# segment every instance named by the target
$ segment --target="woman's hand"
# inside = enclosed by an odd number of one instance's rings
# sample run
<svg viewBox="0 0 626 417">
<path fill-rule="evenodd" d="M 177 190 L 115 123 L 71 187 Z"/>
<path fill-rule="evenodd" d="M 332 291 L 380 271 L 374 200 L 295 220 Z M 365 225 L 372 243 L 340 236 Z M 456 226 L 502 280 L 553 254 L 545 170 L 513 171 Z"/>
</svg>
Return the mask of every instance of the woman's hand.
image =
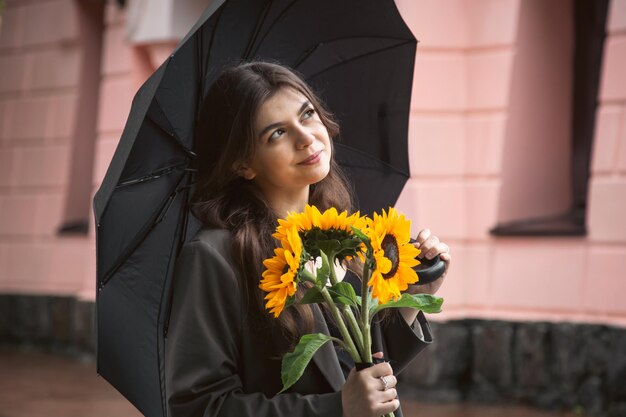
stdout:
<svg viewBox="0 0 626 417">
<path fill-rule="evenodd" d="M 429 229 L 422 229 L 418 235 L 414 244 L 418 248 L 422 250 L 418 258 L 431 260 L 438 256 L 441 258 L 445 265 L 444 273 L 436 280 L 428 284 L 420 285 L 419 284 L 409 285 L 406 292 L 412 294 L 429 294 L 434 295 L 441 286 L 448 271 L 451 260 L 450 251 L 448 245 L 440 241 L 438 237 L 434 236 Z M 410 325 L 415 321 L 418 311 L 411 308 L 403 307 L 398 309 L 405 321 Z M 419 267 L 417 270 L 419 275 Z"/>
<path fill-rule="evenodd" d="M 356 369 L 352 369 L 342 389 L 342 397 L 343 417 L 378 417 L 396 410 L 399 406 L 399 402 L 396 389 L 397 380 L 389 363 L 384 362 L 357 372 Z M 378 352 L 374 357 L 382 357 L 382 353 Z M 387 384 L 386 387 L 381 377 L 383 376 Z"/>
<path fill-rule="evenodd" d="M 435 294 L 441 286 L 448 271 L 451 260 L 450 250 L 447 244 L 441 242 L 437 236 L 433 235 L 429 229 L 422 229 L 419 233 L 414 244 L 417 248 L 421 249 L 421 252 L 418 258 L 432 260 L 438 255 L 445 264 L 445 271 L 439 278 L 431 283 L 423 285 L 410 285 L 407 292 L 414 294 Z"/>
</svg>

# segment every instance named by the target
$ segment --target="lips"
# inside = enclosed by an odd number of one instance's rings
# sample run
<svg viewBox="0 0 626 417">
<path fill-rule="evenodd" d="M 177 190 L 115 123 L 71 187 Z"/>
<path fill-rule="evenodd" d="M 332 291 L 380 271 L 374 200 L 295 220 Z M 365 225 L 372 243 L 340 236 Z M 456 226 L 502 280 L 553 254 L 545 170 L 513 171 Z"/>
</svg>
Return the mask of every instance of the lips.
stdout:
<svg viewBox="0 0 626 417">
<path fill-rule="evenodd" d="M 320 159 L 322 150 L 321 150 L 314 153 L 305 159 L 298 163 L 298 165 L 309 165 L 317 163 Z"/>
</svg>

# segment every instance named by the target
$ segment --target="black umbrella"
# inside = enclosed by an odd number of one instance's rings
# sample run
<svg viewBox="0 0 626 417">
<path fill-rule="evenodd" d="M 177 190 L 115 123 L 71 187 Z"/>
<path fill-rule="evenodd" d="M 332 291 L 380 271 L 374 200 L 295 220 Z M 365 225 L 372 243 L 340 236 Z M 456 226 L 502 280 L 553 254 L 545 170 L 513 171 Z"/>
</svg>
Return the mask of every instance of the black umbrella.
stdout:
<svg viewBox="0 0 626 417">
<path fill-rule="evenodd" d="M 339 119 L 342 129 L 341 138 L 336 142 L 337 158 L 354 182 L 361 210 L 365 213 L 394 204 L 408 176 L 407 129 L 416 41 L 398 13 L 393 0 L 315 0 L 214 0 L 194 27 L 163 65 L 149 78 L 136 94 L 124 132 L 101 187 L 94 198 L 94 209 L 97 228 L 97 287 L 98 371 L 147 416 L 165 416 L 163 352 L 173 265 L 181 245 L 198 231 L 199 223 L 189 213 L 187 204 L 194 179 L 192 168 L 194 128 L 200 100 L 214 79 L 225 66 L 241 60 L 264 59 L 280 62 L 298 70 L 320 95 Z"/>
</svg>

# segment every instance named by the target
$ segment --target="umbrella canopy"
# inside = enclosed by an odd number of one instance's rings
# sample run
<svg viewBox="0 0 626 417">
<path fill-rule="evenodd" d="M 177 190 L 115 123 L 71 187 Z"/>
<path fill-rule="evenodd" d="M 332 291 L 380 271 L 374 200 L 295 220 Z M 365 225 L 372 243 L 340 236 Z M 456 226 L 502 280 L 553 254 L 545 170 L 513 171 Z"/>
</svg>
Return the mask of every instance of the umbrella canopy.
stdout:
<svg viewBox="0 0 626 417">
<path fill-rule="evenodd" d="M 193 28 L 168 59 L 145 83 L 136 94 L 122 137 L 102 184 L 94 199 L 97 247 L 97 289 L 98 372 L 147 416 L 166 416 L 163 353 L 173 265 L 181 245 L 199 229 L 198 221 L 189 213 L 188 202 L 195 173 L 190 167 L 194 158 L 194 128 L 200 102 L 212 82 L 225 66 L 241 60 L 261 59 L 277 61 L 298 70 L 337 116 L 343 131 L 335 143 L 337 159 L 353 181 L 360 209 L 365 213 L 394 204 L 408 176 L 407 129 L 416 41 L 400 16 L 393 1 L 321 0 L 214 0 Z"/>
</svg>

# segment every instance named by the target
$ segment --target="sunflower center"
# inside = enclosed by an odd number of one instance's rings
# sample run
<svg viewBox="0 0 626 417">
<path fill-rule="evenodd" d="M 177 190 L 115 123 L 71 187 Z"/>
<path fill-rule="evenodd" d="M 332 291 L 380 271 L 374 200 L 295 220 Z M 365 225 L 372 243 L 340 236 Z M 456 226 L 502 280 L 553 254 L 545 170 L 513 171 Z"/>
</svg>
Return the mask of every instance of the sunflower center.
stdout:
<svg viewBox="0 0 626 417">
<path fill-rule="evenodd" d="M 383 279 L 388 279 L 392 277 L 396 274 L 399 264 L 399 249 L 397 241 L 394 235 L 386 235 L 383 240 L 381 246 L 384 252 L 384 256 L 390 260 L 392 264 L 391 268 L 388 273 L 383 274 Z"/>
</svg>

